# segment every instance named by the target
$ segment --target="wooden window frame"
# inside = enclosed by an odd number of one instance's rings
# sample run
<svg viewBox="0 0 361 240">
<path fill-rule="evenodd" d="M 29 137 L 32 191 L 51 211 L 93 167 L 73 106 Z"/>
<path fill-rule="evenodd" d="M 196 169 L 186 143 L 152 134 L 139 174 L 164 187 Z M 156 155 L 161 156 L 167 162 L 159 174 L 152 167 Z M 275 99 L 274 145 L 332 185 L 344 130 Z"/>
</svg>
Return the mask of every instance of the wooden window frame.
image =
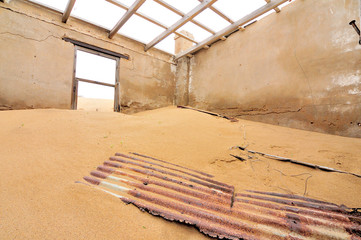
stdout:
<svg viewBox="0 0 361 240">
<path fill-rule="evenodd" d="M 114 111 L 116 112 L 120 112 L 120 95 L 119 90 L 120 92 L 119 81 L 119 67 L 120 57 L 118 57 L 107 54 L 94 50 L 80 46 L 74 45 L 74 53 L 73 76 L 72 84 L 71 105 L 71 109 L 75 110 L 77 109 L 78 89 L 78 85 L 79 81 L 91 83 L 110 87 L 114 87 Z M 77 55 L 77 51 L 81 51 L 85 52 L 110 59 L 115 60 L 116 62 L 115 80 L 115 84 L 104 83 L 102 82 L 87 79 L 79 78 L 76 77 L 76 69 Z"/>
</svg>

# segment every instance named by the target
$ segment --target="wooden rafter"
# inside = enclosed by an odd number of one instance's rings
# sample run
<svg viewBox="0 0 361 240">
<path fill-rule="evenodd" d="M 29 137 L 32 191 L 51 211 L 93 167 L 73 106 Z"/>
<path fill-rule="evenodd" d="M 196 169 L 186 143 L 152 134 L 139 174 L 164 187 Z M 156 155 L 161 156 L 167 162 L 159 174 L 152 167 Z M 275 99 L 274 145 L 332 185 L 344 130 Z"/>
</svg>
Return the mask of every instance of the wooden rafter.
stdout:
<svg viewBox="0 0 361 240">
<path fill-rule="evenodd" d="M 215 7 L 214 6 L 210 6 L 209 9 L 210 9 L 218 15 L 227 21 L 232 24 L 234 23 L 234 21 L 228 17 L 223 13 Z M 198 0 L 199 2 L 203 2 L 203 0 Z"/>
<path fill-rule="evenodd" d="M 137 11 L 133 14 L 136 15 L 156 25 L 165 29 L 166 29 L 169 27 L 160 22 L 142 13 Z M 116 0 L 105 0 L 108 2 L 114 4 L 114 5 L 124 9 L 127 10 L 129 9 L 129 7 L 122 3 Z M 175 34 L 188 40 L 196 44 L 199 43 L 194 40 L 195 39 L 190 38 L 187 36 L 181 33 L 177 32 L 175 32 Z"/>
<path fill-rule="evenodd" d="M 142 5 L 146 0 L 136 0 L 133 4 L 122 17 L 110 32 L 108 37 L 111 38 L 116 34 L 119 30 L 129 19 Z"/>
<path fill-rule="evenodd" d="M 280 5 L 289 0 L 273 0 L 256 10 L 240 19 L 234 23 L 218 32 L 214 35 L 208 38 L 196 45 L 187 50 L 180 53 L 175 56 L 175 59 L 178 59 L 184 56 L 186 56 L 204 48 L 204 46 L 212 44 L 214 42 L 222 37 L 228 35 L 240 27 L 238 26 L 242 26 L 253 20 L 258 17 Z"/>
<path fill-rule="evenodd" d="M 72 10 L 76 1 L 77 0 L 69 0 L 68 2 L 65 10 L 62 17 L 62 22 L 65 23 L 66 23 L 68 19 L 70 16 Z"/>
<path fill-rule="evenodd" d="M 166 8 L 173 12 L 182 17 L 184 17 L 185 13 L 184 13 L 171 5 L 162 0 L 153 0 L 156 2 Z M 211 29 L 194 19 L 193 19 L 189 22 L 191 22 L 205 30 L 212 34 L 215 34 L 215 32 Z"/>
<path fill-rule="evenodd" d="M 276 7 L 276 8 L 273 9 L 278 13 L 281 11 L 280 8 Z M 268 3 L 272 0 L 264 0 Z"/>
<path fill-rule="evenodd" d="M 158 43 L 181 27 L 188 22 L 194 18 L 194 17 L 217 1 L 218 0 L 204 0 L 202 3 L 197 6 L 183 17 L 170 27 L 146 45 L 144 50 L 146 51 L 148 50 Z"/>
</svg>

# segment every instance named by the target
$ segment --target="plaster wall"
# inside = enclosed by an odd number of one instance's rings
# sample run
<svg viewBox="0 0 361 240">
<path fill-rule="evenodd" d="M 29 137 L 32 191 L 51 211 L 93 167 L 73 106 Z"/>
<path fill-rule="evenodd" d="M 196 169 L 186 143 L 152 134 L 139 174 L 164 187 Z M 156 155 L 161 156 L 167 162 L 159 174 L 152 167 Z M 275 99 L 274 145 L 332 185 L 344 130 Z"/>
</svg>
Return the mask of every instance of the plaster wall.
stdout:
<svg viewBox="0 0 361 240">
<path fill-rule="evenodd" d="M 247 27 L 245 31 L 240 31 L 230 35 L 226 41 L 220 41 L 212 45 L 210 49 L 200 51 L 190 60 L 189 83 L 189 105 L 237 117 L 290 127 L 354 137 L 361 137 L 361 47 L 358 43 L 358 36 L 348 23 L 355 18 L 359 24 L 360 0 L 297 0 L 285 8 L 278 14 L 274 13 Z"/>
<path fill-rule="evenodd" d="M 53 11 L 48 10 L 24 1 L 19 0 L 0 4 L 0 109 L 51 108 L 59 108 L 70 109 L 74 64 L 74 45 L 61 39 L 66 37 L 129 56 L 129 60 L 121 59 L 119 64 L 120 100 L 123 112 L 132 112 L 166 106 L 173 104 L 174 96 L 174 86 L 175 66 L 171 59 L 173 55 L 154 49 L 144 52 L 144 45 L 128 38 L 116 35 L 113 39 L 107 39 L 107 30 L 70 17 L 66 25 L 61 22 L 61 14 Z"/>
</svg>

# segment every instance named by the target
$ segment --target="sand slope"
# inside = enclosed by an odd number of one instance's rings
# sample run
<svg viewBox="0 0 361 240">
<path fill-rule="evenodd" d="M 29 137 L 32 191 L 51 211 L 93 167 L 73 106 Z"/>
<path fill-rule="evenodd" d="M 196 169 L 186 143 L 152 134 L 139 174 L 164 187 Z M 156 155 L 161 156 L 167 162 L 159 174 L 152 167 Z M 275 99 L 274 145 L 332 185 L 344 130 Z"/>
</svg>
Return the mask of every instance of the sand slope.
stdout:
<svg viewBox="0 0 361 240">
<path fill-rule="evenodd" d="M 114 110 L 114 100 L 106 99 L 87 98 L 83 97 L 78 97 L 77 102 L 77 109 L 80 110 L 90 111 L 107 112 L 113 112 Z"/>
<path fill-rule="evenodd" d="M 140 113 L 131 116 L 112 112 L 94 112 L 63 110 L 38 110 L 6 111 L 0 112 L 0 217 L 0 239 L 208 239 L 194 228 L 170 222 L 143 212 L 132 206 L 127 206 L 119 200 L 76 182 L 117 151 L 126 152 L 130 151 L 142 153 L 201 170 L 215 175 L 216 179 L 234 185 L 237 191 L 245 189 L 262 190 L 286 193 L 294 193 L 353 207 L 361 207 L 361 179 L 353 176 L 336 173 L 329 173 L 300 166 L 261 158 L 242 162 L 233 158 L 228 154 L 241 153 L 236 150 L 229 150 L 231 146 L 249 144 L 249 149 L 260 151 L 361 174 L 361 139 L 341 137 L 285 128 L 242 120 L 236 123 L 190 110 L 178 109 L 171 107 Z"/>
</svg>

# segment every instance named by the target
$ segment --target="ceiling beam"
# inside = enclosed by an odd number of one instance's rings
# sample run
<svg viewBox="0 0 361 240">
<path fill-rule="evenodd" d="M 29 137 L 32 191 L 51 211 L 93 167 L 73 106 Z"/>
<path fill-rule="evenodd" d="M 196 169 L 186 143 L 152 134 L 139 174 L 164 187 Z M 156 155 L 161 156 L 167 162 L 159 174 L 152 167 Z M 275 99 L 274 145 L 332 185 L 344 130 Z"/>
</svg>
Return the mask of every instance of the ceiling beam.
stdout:
<svg viewBox="0 0 361 240">
<path fill-rule="evenodd" d="M 184 17 L 185 13 L 184 13 L 171 5 L 167 3 L 162 0 L 153 0 L 156 2 L 166 8 L 173 12 L 182 17 Z M 215 32 L 211 29 L 194 19 L 193 19 L 189 22 L 191 22 L 205 30 L 212 34 L 215 34 Z"/>
<path fill-rule="evenodd" d="M 62 17 L 62 22 L 65 23 L 66 23 L 68 19 L 70 16 L 72 10 L 76 1 L 77 0 L 69 0 L 68 2 L 65 10 Z"/>
<path fill-rule="evenodd" d="M 215 2 L 218 0 L 204 0 L 204 1 L 188 13 L 174 24 L 171 26 L 158 36 L 145 46 L 145 51 L 149 50 L 151 48 L 158 43 L 181 27 L 189 21 L 193 19 L 194 17 L 207 8 Z"/>
<path fill-rule="evenodd" d="M 239 26 L 242 26 L 258 17 L 280 5 L 289 0 L 273 0 L 249 14 L 240 19 L 234 23 L 218 32 L 214 35 L 208 38 L 196 45 L 187 50 L 180 53 L 175 56 L 175 60 L 193 53 L 201 49 L 206 45 L 209 45 L 216 41 L 223 36 L 225 36 L 229 34 L 238 29 Z"/>
<path fill-rule="evenodd" d="M 227 21 L 232 24 L 235 22 L 233 21 L 223 13 L 215 7 L 214 6 L 210 6 L 209 8 L 218 15 Z M 203 2 L 203 0 L 198 0 L 199 2 Z"/>
<path fill-rule="evenodd" d="M 275 13 L 277 13 L 281 12 L 280 8 L 277 7 L 273 9 L 277 12 Z M 268 3 L 271 1 L 269 0 L 264 0 Z"/>
<path fill-rule="evenodd" d="M 156 25 L 165 29 L 169 28 L 168 27 L 162 23 L 140 12 L 135 12 L 134 15 L 136 15 Z M 130 9 L 129 8 L 129 7 L 122 3 L 116 0 L 105 0 L 108 2 L 114 4 L 114 5 L 126 10 Z M 196 44 L 198 44 L 198 42 L 191 38 L 181 33 L 177 32 L 175 32 L 175 34 L 188 40 Z"/>
<path fill-rule="evenodd" d="M 122 17 L 114 27 L 109 33 L 108 37 L 111 39 L 119 30 L 129 19 L 142 5 L 146 0 L 136 0 Z"/>
</svg>

